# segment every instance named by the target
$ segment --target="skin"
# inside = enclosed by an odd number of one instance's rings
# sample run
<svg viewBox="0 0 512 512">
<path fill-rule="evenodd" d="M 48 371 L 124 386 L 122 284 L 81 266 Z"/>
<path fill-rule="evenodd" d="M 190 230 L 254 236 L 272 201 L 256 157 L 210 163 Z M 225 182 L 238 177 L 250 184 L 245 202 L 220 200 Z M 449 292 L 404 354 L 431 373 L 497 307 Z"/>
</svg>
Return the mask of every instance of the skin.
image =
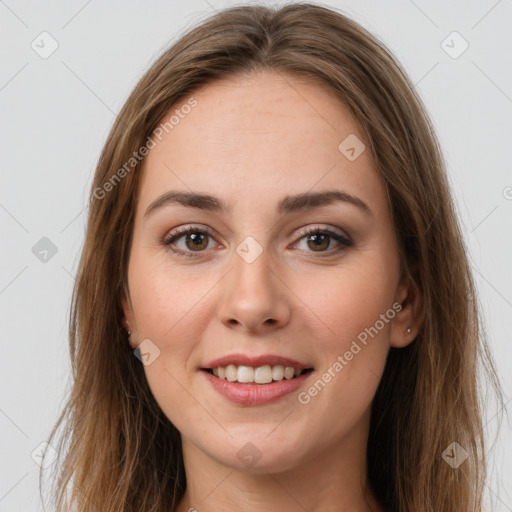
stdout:
<svg viewBox="0 0 512 512">
<path fill-rule="evenodd" d="M 366 453 L 371 403 L 383 371 L 389 346 L 402 347 L 413 341 L 420 323 L 418 290 L 401 278 L 399 257 L 385 187 L 375 171 L 369 147 L 355 160 L 350 162 L 337 148 L 350 133 L 365 141 L 350 111 L 320 86 L 269 71 L 213 82 L 192 95 L 199 102 L 150 152 L 144 162 L 143 176 L 138 200 L 128 272 L 129 295 L 122 300 L 132 348 L 149 338 L 161 354 L 144 368 L 150 388 L 162 410 L 181 433 L 188 489 L 177 511 L 232 511 L 233 503 L 242 511 L 382 511 L 366 483 Z M 299 391 L 307 390 L 346 351 L 361 332 L 373 325 L 396 302 L 403 307 L 347 364 L 308 404 L 299 403 L 296 391 L 269 405 L 238 406 L 217 393 L 200 369 L 211 359 L 238 352 L 250 355 L 277 354 L 308 363 L 315 371 Z M 341 190 L 365 201 L 371 213 L 344 201 L 280 216 L 276 205 L 287 194 Z M 177 190 L 207 193 L 224 200 L 232 209 L 230 216 L 172 203 L 144 217 L 147 207 L 164 192 Z M 174 247 L 193 254 L 191 258 L 177 256 L 160 242 L 174 229 L 192 224 L 213 229 L 199 250 L 184 236 L 174 241 Z M 318 248 L 297 230 L 307 227 L 329 228 L 349 235 L 355 244 L 348 248 L 330 237 Z M 253 236 L 263 252 L 250 264 L 235 251 L 247 236 Z M 259 461 L 249 469 L 236 454 L 249 441 L 262 453 Z"/>
</svg>

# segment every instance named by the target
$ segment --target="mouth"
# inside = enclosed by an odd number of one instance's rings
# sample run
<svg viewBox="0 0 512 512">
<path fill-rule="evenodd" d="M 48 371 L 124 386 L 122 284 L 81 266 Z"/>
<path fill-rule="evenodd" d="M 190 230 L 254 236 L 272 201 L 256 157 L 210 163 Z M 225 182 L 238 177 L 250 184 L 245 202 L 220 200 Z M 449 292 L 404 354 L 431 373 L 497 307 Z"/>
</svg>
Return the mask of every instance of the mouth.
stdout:
<svg viewBox="0 0 512 512">
<path fill-rule="evenodd" d="M 315 368 L 297 368 L 292 366 L 276 365 L 264 365 L 255 367 L 243 365 L 237 365 L 231 364 L 224 366 L 218 366 L 210 368 L 201 368 L 201 370 L 208 373 L 221 380 L 236 383 L 250 385 L 267 385 L 284 381 L 296 379 L 312 372 Z"/>
<path fill-rule="evenodd" d="M 208 362 L 199 369 L 217 392 L 231 402 L 243 407 L 264 406 L 283 399 L 305 385 L 314 371 L 314 367 L 310 364 L 276 354 L 249 355 L 240 353 L 226 355 Z"/>
</svg>

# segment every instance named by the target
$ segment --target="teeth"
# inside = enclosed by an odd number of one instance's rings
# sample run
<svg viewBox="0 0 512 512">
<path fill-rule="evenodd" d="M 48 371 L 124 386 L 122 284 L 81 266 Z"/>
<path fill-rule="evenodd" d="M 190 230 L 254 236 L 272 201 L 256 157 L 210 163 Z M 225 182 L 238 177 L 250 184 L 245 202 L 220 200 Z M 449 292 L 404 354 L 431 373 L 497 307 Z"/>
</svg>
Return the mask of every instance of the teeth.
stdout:
<svg viewBox="0 0 512 512">
<path fill-rule="evenodd" d="M 290 367 L 286 367 L 284 371 L 284 378 L 287 379 L 291 379 L 294 377 L 295 373 L 295 372 L 294 368 Z"/>
<path fill-rule="evenodd" d="M 254 382 L 261 384 L 272 383 L 273 377 L 272 367 L 268 365 L 259 367 L 254 370 Z"/>
<path fill-rule="evenodd" d="M 239 366 L 238 369 L 238 382 L 245 383 L 249 383 L 254 381 L 254 370 L 252 367 L 244 366 Z"/>
<path fill-rule="evenodd" d="M 225 376 L 226 380 L 233 382 L 237 380 L 238 376 L 238 370 L 236 366 L 232 365 L 228 365 L 225 369 Z"/>
<path fill-rule="evenodd" d="M 284 377 L 284 367 L 280 365 L 275 365 L 277 366 L 272 367 L 272 378 L 277 381 L 282 380 Z"/>
<path fill-rule="evenodd" d="M 234 365 L 227 365 L 229 366 L 213 368 L 213 374 L 219 378 L 227 380 L 231 382 L 248 383 L 267 384 L 273 381 L 279 381 L 284 379 L 288 380 L 299 376 L 303 373 L 303 369 L 296 369 L 292 367 L 285 367 L 281 365 L 277 365 L 273 366 L 267 365 L 255 368 L 242 365 L 238 366 Z"/>
</svg>

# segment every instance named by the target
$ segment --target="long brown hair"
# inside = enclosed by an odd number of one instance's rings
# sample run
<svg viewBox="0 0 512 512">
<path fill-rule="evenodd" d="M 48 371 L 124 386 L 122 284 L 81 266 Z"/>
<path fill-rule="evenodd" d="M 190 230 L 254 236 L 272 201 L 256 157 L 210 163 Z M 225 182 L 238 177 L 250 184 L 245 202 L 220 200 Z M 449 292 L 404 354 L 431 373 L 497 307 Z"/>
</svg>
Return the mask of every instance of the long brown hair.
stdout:
<svg viewBox="0 0 512 512">
<path fill-rule="evenodd" d="M 127 268 L 142 160 L 130 160 L 148 141 L 167 112 L 190 97 L 196 89 L 221 78 L 260 69 L 305 79 L 326 87 L 352 111 L 366 137 L 377 170 L 386 187 L 397 236 L 402 267 L 422 292 L 425 323 L 414 342 L 404 349 L 390 349 L 384 373 L 373 402 L 367 456 L 369 482 L 379 503 L 387 510 L 398 512 L 481 511 L 486 469 L 479 377 L 480 367 L 499 396 L 499 384 L 480 325 L 474 286 L 462 237 L 448 185 L 442 155 L 428 115 L 407 76 L 388 50 L 364 28 L 333 9 L 304 2 L 276 8 L 255 5 L 239 6 L 219 12 L 192 29 L 158 58 L 138 83 L 118 115 L 99 158 L 90 194 L 87 230 L 73 294 L 69 333 L 73 383 L 67 404 L 52 431 L 50 445 L 62 426 L 58 451 L 65 454 L 53 485 L 57 512 L 67 511 L 70 504 L 79 512 L 174 511 L 185 491 L 186 483 L 179 433 L 159 408 L 147 384 L 142 365 L 129 346 L 122 321 L 121 299 L 127 292 Z M 445 461 L 441 453 L 455 441 L 470 455 L 457 469 Z"/>
</svg>

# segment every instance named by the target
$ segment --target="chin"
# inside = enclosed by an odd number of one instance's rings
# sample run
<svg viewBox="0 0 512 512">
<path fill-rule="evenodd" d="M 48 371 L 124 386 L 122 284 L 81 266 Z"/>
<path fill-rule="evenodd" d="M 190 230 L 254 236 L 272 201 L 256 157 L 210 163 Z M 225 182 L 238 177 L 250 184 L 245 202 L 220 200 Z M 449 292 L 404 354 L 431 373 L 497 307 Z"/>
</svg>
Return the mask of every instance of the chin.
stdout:
<svg viewBox="0 0 512 512">
<path fill-rule="evenodd" d="M 266 428 L 265 434 L 259 435 L 235 436 L 228 443 L 224 443 L 224 450 L 221 452 L 206 450 L 205 451 L 210 453 L 210 457 L 218 461 L 217 462 L 235 470 L 253 474 L 277 473 L 287 471 L 299 466 L 301 463 L 303 446 L 299 443 L 293 443 L 288 437 L 286 444 L 277 439 L 264 438 L 270 430 Z M 301 453 L 297 449 L 297 445 L 301 446 Z M 222 445 L 220 443 L 215 446 L 215 449 Z"/>
</svg>

